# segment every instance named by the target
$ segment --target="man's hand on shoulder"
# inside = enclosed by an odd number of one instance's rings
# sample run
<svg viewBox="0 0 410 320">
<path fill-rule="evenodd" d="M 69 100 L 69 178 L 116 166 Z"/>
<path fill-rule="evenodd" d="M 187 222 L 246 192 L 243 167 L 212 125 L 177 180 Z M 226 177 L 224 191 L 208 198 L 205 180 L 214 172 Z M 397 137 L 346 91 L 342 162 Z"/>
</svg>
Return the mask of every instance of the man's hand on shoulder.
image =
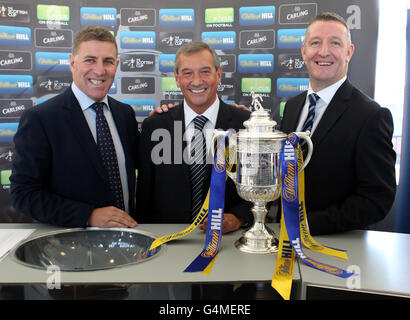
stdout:
<svg viewBox="0 0 410 320">
<path fill-rule="evenodd" d="M 168 112 L 171 109 L 177 106 L 179 104 L 177 103 L 173 104 L 167 104 L 169 105 L 164 104 L 161 106 L 156 108 L 149 113 L 149 116 L 152 116 L 154 114 L 160 114 Z"/>
<path fill-rule="evenodd" d="M 149 116 L 151 116 L 155 114 L 162 114 L 167 112 L 177 106 L 180 103 L 177 103 L 173 104 L 167 104 L 169 105 L 164 104 L 159 107 L 156 108 L 149 113 Z M 242 109 L 250 112 L 250 109 L 244 105 L 240 105 L 235 103 L 228 103 L 228 105 L 230 105 L 239 109 Z"/>
</svg>

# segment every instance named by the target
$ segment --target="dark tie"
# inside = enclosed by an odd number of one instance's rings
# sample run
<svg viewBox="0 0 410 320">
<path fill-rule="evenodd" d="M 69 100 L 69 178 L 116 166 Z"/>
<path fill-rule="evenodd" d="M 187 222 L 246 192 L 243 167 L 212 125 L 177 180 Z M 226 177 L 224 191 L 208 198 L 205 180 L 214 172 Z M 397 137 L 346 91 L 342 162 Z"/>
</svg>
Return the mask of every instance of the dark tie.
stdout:
<svg viewBox="0 0 410 320">
<path fill-rule="evenodd" d="M 202 205 L 203 201 L 202 191 L 203 187 L 203 183 L 205 178 L 206 164 L 206 143 L 204 135 L 202 131 L 204 126 L 208 119 L 205 116 L 201 115 L 194 118 L 194 125 L 195 127 L 194 134 L 191 140 L 191 149 L 190 153 L 192 161 L 190 167 L 191 195 L 192 204 L 191 209 L 191 213 L 193 219 L 196 216 Z"/>
<path fill-rule="evenodd" d="M 115 149 L 113 141 L 109 127 L 106 119 L 103 112 L 103 108 L 105 104 L 102 102 L 95 102 L 91 107 L 95 110 L 96 114 L 97 145 L 105 168 L 108 175 L 109 181 L 109 186 L 115 197 L 115 206 L 120 209 L 124 210 L 124 205 L 123 194 L 117 158 Z"/>
<path fill-rule="evenodd" d="M 306 119 L 302 128 L 302 130 L 303 132 L 308 131 L 312 132 L 312 128 L 315 116 L 315 109 L 317 101 L 320 99 L 318 95 L 316 93 L 312 93 L 309 95 L 309 99 L 310 103 L 308 111 L 308 115 Z"/>
<path fill-rule="evenodd" d="M 308 131 L 312 131 L 313 124 L 315 116 L 315 109 L 317 101 L 321 98 L 315 93 L 311 93 L 308 97 L 310 102 L 307 117 L 303 125 L 302 130 L 303 132 Z M 302 149 L 304 157 L 306 157 L 307 152 L 307 148 L 306 141 L 304 140 L 303 139 L 300 145 Z"/>
</svg>

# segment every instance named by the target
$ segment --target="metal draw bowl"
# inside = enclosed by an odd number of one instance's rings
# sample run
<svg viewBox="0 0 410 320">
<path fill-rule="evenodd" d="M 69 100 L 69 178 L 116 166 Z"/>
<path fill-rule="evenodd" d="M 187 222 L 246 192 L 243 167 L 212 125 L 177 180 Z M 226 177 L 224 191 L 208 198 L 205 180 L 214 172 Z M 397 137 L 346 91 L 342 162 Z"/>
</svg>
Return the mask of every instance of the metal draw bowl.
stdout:
<svg viewBox="0 0 410 320">
<path fill-rule="evenodd" d="M 139 263 L 151 259 L 161 251 L 161 246 L 153 250 L 149 250 L 150 246 L 156 237 L 150 233 L 140 230 L 116 228 L 109 229 L 91 228 L 85 229 L 72 229 L 48 233 L 25 241 L 12 251 L 11 257 L 21 264 L 31 267 L 45 269 L 51 266 L 58 266 L 61 271 L 87 271 L 109 269 Z"/>
</svg>

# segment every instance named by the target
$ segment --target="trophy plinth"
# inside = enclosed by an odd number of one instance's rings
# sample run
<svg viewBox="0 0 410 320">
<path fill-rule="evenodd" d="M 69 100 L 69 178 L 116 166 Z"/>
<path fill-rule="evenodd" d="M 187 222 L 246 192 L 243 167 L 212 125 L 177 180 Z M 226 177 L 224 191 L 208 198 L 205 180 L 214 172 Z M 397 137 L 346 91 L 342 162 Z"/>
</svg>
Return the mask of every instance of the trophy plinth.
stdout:
<svg viewBox="0 0 410 320">
<path fill-rule="evenodd" d="M 229 149 L 235 151 L 233 161 L 236 165 L 236 172 L 227 172 L 228 176 L 234 181 L 239 196 L 244 199 L 254 204 L 252 211 L 254 218 L 254 222 L 251 228 L 245 232 L 241 238 L 235 242 L 236 247 L 247 253 L 272 253 L 278 251 L 278 241 L 273 231 L 264 224 L 267 213 L 266 204 L 279 198 L 281 194 L 280 165 L 280 159 L 287 136 L 285 133 L 275 130 L 276 122 L 270 119 L 269 111 L 264 110 L 259 101 L 262 97 L 252 93 L 252 104 L 255 109 L 248 120 L 243 123 L 245 128 L 229 138 Z M 304 169 L 311 157 L 313 148 L 308 132 L 294 133 L 306 141 L 308 148 L 306 159 L 300 171 Z M 227 132 L 215 130 L 212 146 L 215 142 L 219 137 L 225 136 Z"/>
<path fill-rule="evenodd" d="M 263 254 L 270 253 L 274 253 L 278 251 L 278 240 L 273 230 L 272 230 L 267 226 L 265 224 L 265 219 L 267 212 L 265 203 L 256 203 L 252 209 L 254 217 L 254 222 L 253 226 L 244 233 L 242 237 L 235 242 L 235 246 L 240 250 L 244 252 L 251 253 L 259 253 Z"/>
</svg>

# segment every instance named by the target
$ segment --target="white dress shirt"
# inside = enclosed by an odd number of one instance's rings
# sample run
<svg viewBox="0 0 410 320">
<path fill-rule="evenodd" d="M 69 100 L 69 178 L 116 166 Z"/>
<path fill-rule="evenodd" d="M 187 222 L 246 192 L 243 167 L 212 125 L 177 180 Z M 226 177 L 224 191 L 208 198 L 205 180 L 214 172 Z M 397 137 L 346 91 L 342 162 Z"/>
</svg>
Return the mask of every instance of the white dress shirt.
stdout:
<svg viewBox="0 0 410 320">
<path fill-rule="evenodd" d="M 219 106 L 220 102 L 218 96 L 215 101 L 202 115 L 206 117 L 209 120 L 205 123 L 203 131 L 205 136 L 207 151 L 208 155 L 210 151 L 211 142 L 216 124 L 217 116 L 218 116 Z M 194 131 L 194 118 L 199 115 L 194 111 L 190 108 L 185 99 L 184 102 L 184 107 L 185 129 L 185 138 L 183 138 L 187 141 L 188 151 L 190 155 L 190 142 L 192 138 Z"/>
<path fill-rule="evenodd" d="M 336 92 L 346 79 L 346 76 L 342 78 L 342 79 L 330 86 L 315 93 L 321 98 L 317 102 L 315 110 L 315 115 L 311 132 L 311 136 L 313 134 L 324 113 Z M 304 105 L 300 115 L 298 124 L 296 130 L 298 133 L 302 130 L 304 122 L 305 122 L 308 114 L 309 104 L 310 104 L 308 96 L 314 92 L 309 83 L 309 88 L 306 96 L 305 105 Z"/>
</svg>

